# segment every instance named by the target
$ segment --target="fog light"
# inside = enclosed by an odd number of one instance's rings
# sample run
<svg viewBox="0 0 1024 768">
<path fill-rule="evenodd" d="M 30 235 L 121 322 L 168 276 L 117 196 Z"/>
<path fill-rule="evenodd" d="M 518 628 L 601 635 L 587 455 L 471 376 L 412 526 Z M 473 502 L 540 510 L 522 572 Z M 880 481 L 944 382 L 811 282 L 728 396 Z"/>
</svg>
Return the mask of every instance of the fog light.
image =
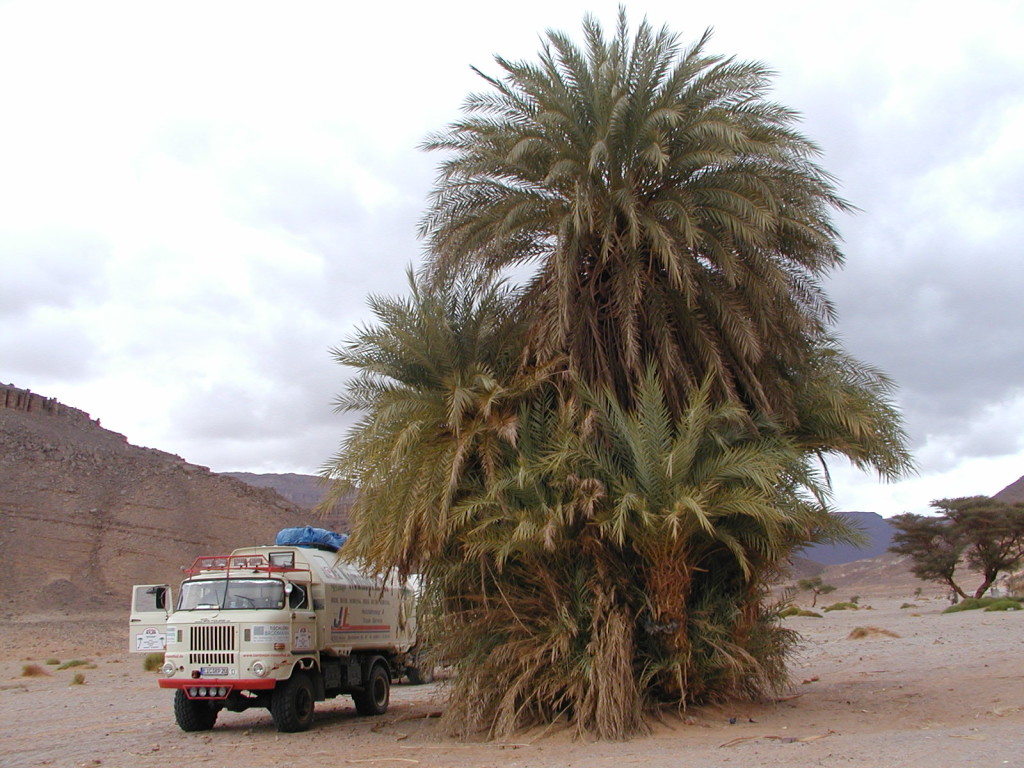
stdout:
<svg viewBox="0 0 1024 768">
<path fill-rule="evenodd" d="M 226 697 L 228 693 L 228 689 L 225 687 L 220 687 L 218 690 L 218 695 L 221 697 Z"/>
<path fill-rule="evenodd" d="M 260 661 L 256 661 L 251 665 L 251 669 L 252 673 L 258 677 L 262 677 L 266 675 L 267 671 L 266 667 L 264 663 Z"/>
<path fill-rule="evenodd" d="M 198 693 L 200 697 L 206 697 L 208 692 L 206 687 L 202 687 L 198 689 Z"/>
<path fill-rule="evenodd" d="M 165 662 L 161 668 L 161 673 L 166 677 L 170 677 L 174 675 L 176 668 L 174 664 L 170 662 Z"/>
<path fill-rule="evenodd" d="M 196 697 L 198 692 L 197 688 L 192 687 L 188 689 L 190 697 Z"/>
</svg>

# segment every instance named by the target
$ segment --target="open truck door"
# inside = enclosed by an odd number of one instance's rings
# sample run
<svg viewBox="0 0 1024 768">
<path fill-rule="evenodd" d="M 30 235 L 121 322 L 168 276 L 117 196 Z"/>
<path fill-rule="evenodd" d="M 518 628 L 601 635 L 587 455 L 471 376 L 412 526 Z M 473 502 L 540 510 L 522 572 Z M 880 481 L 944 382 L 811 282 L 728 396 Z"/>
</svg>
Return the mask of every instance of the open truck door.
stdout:
<svg viewBox="0 0 1024 768">
<path fill-rule="evenodd" d="M 172 592 L 168 584 L 162 585 L 135 585 L 133 589 L 130 622 L 130 652 L 148 653 L 165 651 L 166 647 L 166 620 L 172 607 Z"/>
</svg>

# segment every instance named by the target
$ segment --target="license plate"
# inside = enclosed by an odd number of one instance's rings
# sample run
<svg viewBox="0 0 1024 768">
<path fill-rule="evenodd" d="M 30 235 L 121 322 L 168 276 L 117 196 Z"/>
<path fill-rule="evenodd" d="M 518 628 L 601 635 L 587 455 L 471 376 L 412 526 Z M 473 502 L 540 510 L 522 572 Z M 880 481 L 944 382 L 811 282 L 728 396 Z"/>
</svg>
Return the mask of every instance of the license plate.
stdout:
<svg viewBox="0 0 1024 768">
<path fill-rule="evenodd" d="M 229 671 L 227 667 L 201 667 L 200 674 L 205 677 L 224 677 L 228 676 Z"/>
</svg>

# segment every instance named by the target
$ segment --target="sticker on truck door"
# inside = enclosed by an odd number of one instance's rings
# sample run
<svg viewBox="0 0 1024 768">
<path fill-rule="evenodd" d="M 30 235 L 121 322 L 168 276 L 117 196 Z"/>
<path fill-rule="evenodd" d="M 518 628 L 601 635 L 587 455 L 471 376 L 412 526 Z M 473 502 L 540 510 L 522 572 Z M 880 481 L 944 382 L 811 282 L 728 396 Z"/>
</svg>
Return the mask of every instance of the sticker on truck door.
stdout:
<svg viewBox="0 0 1024 768">
<path fill-rule="evenodd" d="M 136 644 L 135 651 L 144 652 L 153 652 L 164 651 L 166 647 L 166 635 L 157 628 L 153 627 L 147 627 L 141 630 L 137 630 L 135 634 Z"/>
<path fill-rule="evenodd" d="M 314 646 L 313 636 L 309 628 L 305 626 L 301 626 L 295 629 L 293 640 L 293 650 L 312 650 Z"/>
</svg>

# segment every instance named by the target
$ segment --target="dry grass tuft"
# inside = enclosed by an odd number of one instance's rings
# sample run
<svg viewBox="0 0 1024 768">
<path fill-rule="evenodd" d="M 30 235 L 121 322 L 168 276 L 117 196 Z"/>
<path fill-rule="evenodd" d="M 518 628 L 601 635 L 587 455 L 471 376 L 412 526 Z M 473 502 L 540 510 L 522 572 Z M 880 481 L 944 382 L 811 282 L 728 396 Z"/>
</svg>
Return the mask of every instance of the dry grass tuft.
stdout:
<svg viewBox="0 0 1024 768">
<path fill-rule="evenodd" d="M 70 682 L 70 685 L 83 685 L 85 682 L 85 677 L 83 673 L 79 672 L 74 674 Z"/>
<path fill-rule="evenodd" d="M 41 665 L 34 663 L 30 663 L 22 665 L 22 677 L 32 677 L 49 676 L 49 673 Z"/>
<path fill-rule="evenodd" d="M 847 639 L 865 639 L 873 637 L 887 637 L 900 638 L 899 634 L 886 629 L 872 626 L 866 627 L 858 627 L 851 631 Z"/>
</svg>

